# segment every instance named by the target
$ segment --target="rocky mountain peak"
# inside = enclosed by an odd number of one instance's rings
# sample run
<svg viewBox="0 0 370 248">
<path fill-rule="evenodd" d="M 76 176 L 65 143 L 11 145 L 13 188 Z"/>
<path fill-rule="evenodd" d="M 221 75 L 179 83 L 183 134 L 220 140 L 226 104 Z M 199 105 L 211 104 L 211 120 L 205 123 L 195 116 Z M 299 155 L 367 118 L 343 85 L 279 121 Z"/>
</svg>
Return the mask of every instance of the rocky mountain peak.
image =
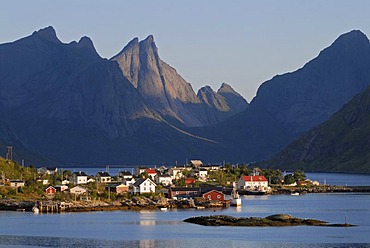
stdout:
<svg viewBox="0 0 370 248">
<path fill-rule="evenodd" d="M 355 45 L 362 45 L 366 46 L 369 44 L 369 40 L 366 35 L 359 30 L 353 30 L 349 32 L 341 35 L 334 41 L 333 45 L 347 45 L 351 44 L 352 46 Z"/>
<path fill-rule="evenodd" d="M 37 36 L 47 40 L 50 41 L 54 42 L 61 43 L 59 39 L 57 37 L 55 29 L 51 26 L 48 26 L 48 27 L 41 29 L 37 31 L 33 32 L 33 36 Z"/>
<path fill-rule="evenodd" d="M 80 45 L 78 46 L 85 47 L 91 48 L 95 50 L 92 40 L 88 37 L 87 36 L 83 36 L 83 38 L 82 36 L 78 43 Z"/>
</svg>

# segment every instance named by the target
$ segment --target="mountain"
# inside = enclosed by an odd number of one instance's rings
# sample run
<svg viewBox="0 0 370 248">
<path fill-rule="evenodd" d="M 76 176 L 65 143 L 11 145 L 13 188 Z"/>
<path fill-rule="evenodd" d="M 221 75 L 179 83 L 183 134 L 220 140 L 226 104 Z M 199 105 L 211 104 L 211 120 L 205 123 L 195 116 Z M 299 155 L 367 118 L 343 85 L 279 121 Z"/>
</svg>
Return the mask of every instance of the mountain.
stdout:
<svg viewBox="0 0 370 248">
<path fill-rule="evenodd" d="M 210 123 L 217 123 L 226 117 L 230 117 L 244 110 L 248 107 L 248 102 L 241 96 L 237 92 L 233 90 L 231 86 L 225 83 L 224 82 L 216 93 L 210 86 L 203 87 L 198 91 L 197 96 L 206 108 L 205 112 Z"/>
<path fill-rule="evenodd" d="M 234 161 L 258 161 L 267 159 L 278 152 L 303 133 L 327 120 L 333 114 L 337 111 L 354 96 L 370 85 L 370 43 L 366 36 L 359 31 L 355 30 L 338 37 L 332 45 L 325 49 L 315 58 L 296 71 L 276 76 L 262 84 L 259 88 L 256 96 L 246 110 L 213 127 L 199 130 L 199 132 L 212 139 L 220 137 L 225 146 L 230 148 L 226 154 Z"/>
<path fill-rule="evenodd" d="M 41 154 L 58 162 L 72 164 L 132 163 L 161 161 L 165 158 L 184 158 L 190 150 L 193 154 L 209 144 L 212 148 L 215 142 L 206 138 L 189 133 L 186 125 L 202 125 L 218 122 L 229 116 L 229 112 L 238 112 L 231 107 L 225 112 L 219 111 L 214 119 L 208 120 L 207 111 L 211 111 L 209 106 L 202 103 L 192 90 L 191 86 L 178 75 L 175 70 L 160 60 L 152 35 L 140 43 L 135 39 L 118 55 L 125 56 L 127 50 L 133 61 L 138 61 L 138 68 L 133 64 L 130 68 L 130 75 L 126 74 L 121 64 L 114 59 L 108 60 L 101 58 L 97 53 L 91 40 L 87 37 L 82 37 L 79 42 L 63 43 L 57 38 L 55 30 L 49 26 L 17 41 L 0 45 L 0 120 L 36 154 Z M 173 149 L 168 147 L 170 137 L 174 139 Z M 192 147 L 188 148 L 182 146 L 187 144 Z M 136 52 L 140 55 L 135 57 Z"/>
<path fill-rule="evenodd" d="M 282 167 L 290 169 L 302 169 L 306 171 L 341 172 L 348 172 L 352 173 L 357 172 L 370 173 L 370 86 L 365 91 L 356 96 L 339 111 L 328 120 L 316 128 L 309 131 L 301 137 L 292 143 L 270 160 L 263 163 L 265 166 L 277 168 Z"/>
<path fill-rule="evenodd" d="M 228 106 L 225 101 L 219 102 L 219 106 L 208 105 L 197 96 L 189 83 L 180 76 L 175 69 L 160 59 L 157 46 L 154 41 L 154 37 L 150 35 L 144 40 L 139 42 L 138 38 L 134 38 L 124 49 L 109 60 L 117 62 L 124 76 L 128 79 L 141 95 L 149 107 L 155 110 L 165 119 L 169 121 L 175 120 L 188 127 L 194 127 L 215 124 L 238 112 L 242 111 L 249 104 L 238 94 L 231 95 L 230 101 L 236 101 L 239 105 Z"/>
</svg>

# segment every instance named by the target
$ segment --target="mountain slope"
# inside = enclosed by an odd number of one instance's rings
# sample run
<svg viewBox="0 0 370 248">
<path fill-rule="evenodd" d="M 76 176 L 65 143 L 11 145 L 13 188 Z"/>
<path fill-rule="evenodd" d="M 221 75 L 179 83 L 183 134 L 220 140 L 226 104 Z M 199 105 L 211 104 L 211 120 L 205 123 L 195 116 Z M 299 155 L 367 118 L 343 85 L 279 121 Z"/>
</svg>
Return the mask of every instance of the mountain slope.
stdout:
<svg viewBox="0 0 370 248">
<path fill-rule="evenodd" d="M 325 49 L 314 59 L 309 62 L 302 68 L 294 72 L 274 77 L 261 85 L 256 96 L 252 101 L 247 109 L 222 123 L 200 132 L 207 133 L 209 138 L 224 137 L 223 142 L 232 147 L 229 157 L 235 161 L 240 161 L 239 158 L 245 161 L 257 161 L 267 159 L 278 152 L 304 132 L 326 121 L 331 115 L 337 111 L 355 95 L 370 85 L 370 43 L 366 36 L 359 31 L 352 31 L 340 36 L 332 45 Z"/>
<path fill-rule="evenodd" d="M 340 172 L 363 172 L 370 173 L 370 87 L 363 92 L 355 97 L 339 111 L 333 115 L 330 119 L 318 127 L 311 130 L 288 146 L 271 160 L 264 163 L 266 166 L 275 167 L 281 167 L 291 169 L 299 169 L 319 171 Z"/>
<path fill-rule="evenodd" d="M 111 61 L 116 61 L 121 69 L 124 76 L 129 79 L 132 84 L 138 91 L 145 100 L 146 104 L 157 111 L 163 118 L 171 122 L 175 120 L 186 126 L 190 127 L 203 126 L 217 123 L 238 112 L 247 106 L 247 101 L 239 101 L 240 95 L 234 94 L 237 101 L 239 105 L 226 106 L 226 102 L 220 102 L 221 106 L 217 107 L 205 104 L 202 100 L 197 97 L 190 84 L 185 81 L 176 71 L 175 69 L 160 59 L 157 47 L 151 34 L 144 40 L 139 42 L 137 38 L 133 39 L 129 44 L 124 47 L 122 51 L 112 58 Z"/>
<path fill-rule="evenodd" d="M 58 162 L 73 164 L 91 164 L 114 163 L 129 163 L 154 162 L 169 158 L 179 159 L 187 156 L 188 151 L 198 155 L 203 147 L 211 146 L 214 151 L 216 142 L 200 135 L 195 135 L 186 130 L 186 124 L 202 124 L 222 120 L 222 112 L 211 120 L 206 119 L 208 108 L 197 98 L 190 85 L 178 76 L 175 70 L 159 59 L 157 49 L 151 36 L 143 42 L 133 41 L 127 46 L 135 45 L 140 53 L 139 59 L 140 63 L 137 76 L 134 72 L 136 67 L 132 66 L 133 76 L 123 74 L 119 64 L 115 61 L 103 59 L 97 54 L 92 42 L 88 37 L 81 38 L 79 42 L 63 43 L 57 38 L 55 30 L 50 26 L 18 41 L 0 45 L 0 116 L 0 120 L 16 134 L 27 147 L 31 147 L 35 154 L 40 153 Z M 170 149 L 167 145 L 173 143 Z M 182 147 L 187 144 L 192 147 Z M 169 138 L 174 139 L 170 143 Z M 12 143 L 7 140 L 3 142 Z"/>
</svg>

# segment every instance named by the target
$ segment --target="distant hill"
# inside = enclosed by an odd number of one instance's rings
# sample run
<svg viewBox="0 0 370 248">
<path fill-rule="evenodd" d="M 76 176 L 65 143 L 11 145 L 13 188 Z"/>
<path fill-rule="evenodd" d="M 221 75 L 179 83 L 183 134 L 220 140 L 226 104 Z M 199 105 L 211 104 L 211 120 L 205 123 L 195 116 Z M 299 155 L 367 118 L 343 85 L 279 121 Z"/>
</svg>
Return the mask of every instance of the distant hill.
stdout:
<svg viewBox="0 0 370 248">
<path fill-rule="evenodd" d="M 355 30 L 340 36 L 334 41 L 332 45 L 325 49 L 315 58 L 296 71 L 276 76 L 262 84 L 259 88 L 256 96 L 246 110 L 210 128 L 199 129 L 199 133 L 212 139 L 221 140 L 226 148 L 225 156 L 232 161 L 259 161 L 268 159 L 305 132 L 327 120 L 355 95 L 365 89 L 370 83 L 370 44 L 368 39 L 362 32 Z"/>
<path fill-rule="evenodd" d="M 341 172 L 348 172 L 353 173 L 357 172 L 366 173 L 370 173 L 370 87 L 363 92 L 356 96 L 338 112 L 333 115 L 330 119 L 319 126 L 311 130 L 297 140 L 292 143 L 270 160 L 263 163 L 264 166 L 276 168 L 295 169 L 302 169 L 306 171 Z"/>
</svg>

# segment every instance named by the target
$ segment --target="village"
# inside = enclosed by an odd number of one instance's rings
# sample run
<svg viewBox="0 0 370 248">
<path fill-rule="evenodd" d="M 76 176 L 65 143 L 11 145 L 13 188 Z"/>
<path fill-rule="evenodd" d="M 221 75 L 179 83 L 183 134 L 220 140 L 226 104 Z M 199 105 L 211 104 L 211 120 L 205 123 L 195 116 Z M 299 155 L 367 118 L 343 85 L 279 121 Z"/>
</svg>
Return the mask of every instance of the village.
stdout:
<svg viewBox="0 0 370 248">
<path fill-rule="evenodd" d="M 31 168 L 23 167 L 14 163 L 18 169 L 27 173 L 16 174 L 19 178 L 8 178 L 6 170 L 3 170 L 0 182 L 0 199 L 11 206 L 15 204 L 11 199 L 21 199 L 24 204 L 24 208 L 28 210 L 36 205 L 42 211 L 56 211 L 97 210 L 105 206 L 117 209 L 124 208 L 128 209 L 137 208 L 158 208 L 163 210 L 169 208 L 191 208 L 226 207 L 233 205 L 241 205 L 241 200 L 237 203 L 233 202 L 233 198 L 243 195 L 254 195 L 273 194 L 279 191 L 287 193 L 298 194 L 295 190 L 319 185 L 320 183 L 306 179 L 304 172 L 300 171 L 285 175 L 278 170 L 262 170 L 258 168 L 251 169 L 246 165 L 205 165 L 199 160 L 191 160 L 188 164 L 180 166 L 163 166 L 156 168 L 138 166 L 131 172 L 124 170 L 115 175 L 110 175 L 108 166 L 106 171 L 100 171 L 93 175 L 89 175 L 83 171 L 72 172 L 63 168 L 49 167 L 34 168 L 34 173 L 30 172 Z M 15 206 L 22 208 L 18 200 Z M 2 208 L 7 209 L 5 205 L 3 202 Z"/>
</svg>

